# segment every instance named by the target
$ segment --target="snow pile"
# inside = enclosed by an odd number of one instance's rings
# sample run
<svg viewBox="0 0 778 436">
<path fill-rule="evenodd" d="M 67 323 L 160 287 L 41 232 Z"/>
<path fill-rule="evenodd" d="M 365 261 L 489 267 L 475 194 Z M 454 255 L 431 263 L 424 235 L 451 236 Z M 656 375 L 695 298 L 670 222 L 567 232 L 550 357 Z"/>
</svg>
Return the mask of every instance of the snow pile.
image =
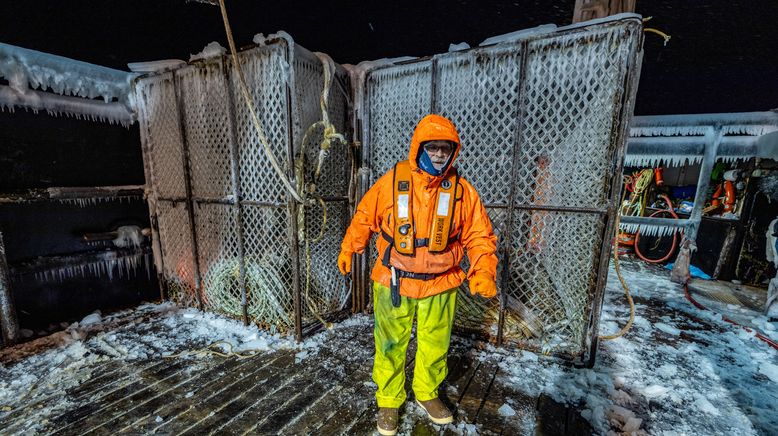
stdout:
<svg viewBox="0 0 778 436">
<path fill-rule="evenodd" d="M 183 309 L 169 303 L 144 305 L 132 310 L 104 316 L 97 312 L 88 315 L 65 330 L 43 338 L 0 351 L 0 414 L 24 407 L 39 404 L 41 409 L 36 420 L 40 426 L 45 417 L 61 413 L 74 405 L 68 401 L 65 391 L 91 379 L 102 363 L 113 361 L 161 360 L 174 355 L 195 361 L 212 358 L 207 353 L 194 353 L 216 342 L 222 343 L 221 352 L 256 353 L 298 347 L 292 337 L 264 332 L 253 326 L 244 326 L 241 322 L 189 308 Z M 324 341 L 313 336 L 308 343 L 310 348 Z M 56 402 L 47 400 L 56 397 Z"/>
<path fill-rule="evenodd" d="M 601 341 L 595 366 L 591 369 L 574 369 L 553 360 L 524 351 L 509 354 L 491 347 L 477 354 L 481 361 L 499 361 L 500 373 L 495 381 L 524 394 L 535 396 L 545 393 L 557 401 L 577 407 L 599 435 L 614 431 L 625 434 L 769 434 L 778 426 L 778 353 L 742 329 L 728 325 L 714 312 L 697 310 L 684 298 L 682 289 L 668 280 L 668 273 L 634 263 L 622 269 L 636 302 L 636 317 L 631 331 L 624 337 L 610 341 Z M 627 310 L 615 273 L 611 269 L 601 325 L 601 335 L 616 331 L 626 318 Z"/>
<path fill-rule="evenodd" d="M 212 58 L 210 57 L 222 56 L 227 53 L 227 49 L 219 44 L 217 41 L 212 41 L 203 48 L 203 50 L 195 54 L 191 54 L 190 56 L 189 63 L 197 60 Z"/>
</svg>

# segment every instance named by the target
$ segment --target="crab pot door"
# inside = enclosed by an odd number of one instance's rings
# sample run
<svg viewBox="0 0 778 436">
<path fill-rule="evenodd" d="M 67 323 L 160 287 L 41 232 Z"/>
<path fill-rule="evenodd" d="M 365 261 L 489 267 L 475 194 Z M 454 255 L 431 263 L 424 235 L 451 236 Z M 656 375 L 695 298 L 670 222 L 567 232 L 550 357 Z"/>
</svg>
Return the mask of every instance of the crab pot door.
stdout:
<svg viewBox="0 0 778 436">
<path fill-rule="evenodd" d="M 466 283 L 460 290 L 455 324 L 461 331 L 476 332 L 506 346 L 524 348 L 585 362 L 593 357 L 608 257 L 627 124 L 632 111 L 639 67 L 642 30 L 640 19 L 633 15 L 529 35 L 518 39 L 401 64 L 377 67 L 366 73 L 365 87 L 364 154 L 373 182 L 400 160 L 406 159 L 412 133 L 417 121 L 430 112 L 449 117 L 458 128 L 463 147 L 457 163 L 462 175 L 475 185 L 487 209 L 499 239 L 498 299 L 487 300 L 470 295 Z"/>
<path fill-rule="evenodd" d="M 296 204 L 271 165 L 242 93 L 239 77 L 229 57 L 219 56 L 195 62 L 171 71 L 141 77 L 136 83 L 150 208 L 155 236 L 155 259 L 169 297 L 176 302 L 221 313 L 280 330 L 296 330 L 299 336 L 301 324 L 344 307 L 349 294 L 335 262 L 348 219 L 347 187 L 350 171 L 347 144 L 335 141 L 325 157 L 315 193 L 322 200 L 304 208 Z M 253 104 L 271 150 L 294 185 L 294 161 L 304 162 L 303 178 L 309 182 L 322 138 L 322 128 L 312 128 L 303 147 L 302 140 L 309 126 L 322 118 L 320 98 L 324 82 L 324 68 L 316 56 L 284 37 L 238 53 Z M 337 89 L 349 89 L 346 73 L 337 65 L 328 102 L 328 115 L 339 133 L 346 133 L 347 111 L 346 95 Z M 304 148 L 307 159 L 299 158 Z"/>
</svg>

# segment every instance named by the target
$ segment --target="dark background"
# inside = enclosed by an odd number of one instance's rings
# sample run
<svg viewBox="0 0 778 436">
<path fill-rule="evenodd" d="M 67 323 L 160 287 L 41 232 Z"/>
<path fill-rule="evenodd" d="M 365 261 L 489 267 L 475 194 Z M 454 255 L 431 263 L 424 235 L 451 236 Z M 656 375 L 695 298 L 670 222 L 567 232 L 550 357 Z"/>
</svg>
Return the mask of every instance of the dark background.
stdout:
<svg viewBox="0 0 778 436">
<path fill-rule="evenodd" d="M 653 34 L 646 34 L 645 53 L 636 109 L 636 115 L 685 113 L 760 111 L 778 107 L 778 0 L 637 0 L 636 12 L 652 19 L 646 26 L 659 29 L 673 36 L 666 48 L 661 38 Z M 571 21 L 575 0 L 554 1 L 475 1 L 297 1 L 273 2 L 250 0 L 226 0 L 237 45 L 247 45 L 255 33 L 269 34 L 284 29 L 300 44 L 311 50 L 328 53 L 338 63 L 350 63 L 386 57 L 429 55 L 446 51 L 450 43 L 468 42 L 472 47 L 488 37 L 548 23 L 567 25 Z M 182 0 L 26 0 L 18 2 L 5 1 L 0 8 L 0 42 L 11 44 L 124 70 L 128 62 L 172 58 L 188 60 L 189 55 L 198 52 L 210 41 L 217 41 L 226 47 L 227 43 L 218 6 Z"/>
<path fill-rule="evenodd" d="M 658 35 L 645 35 L 643 64 L 635 115 L 690 113 L 762 111 L 778 107 L 778 0 L 745 0 L 655 1 L 637 0 L 637 13 L 655 17 L 647 24 L 673 36 L 667 47 Z M 236 44 L 249 45 L 254 34 L 286 30 L 298 43 L 311 50 L 326 52 L 337 62 L 346 64 L 387 57 L 429 55 L 446 51 L 450 43 L 468 42 L 473 47 L 488 37 L 548 23 L 569 25 L 575 1 L 428 1 L 278 2 L 227 0 Z M 0 11 L 0 42 L 124 70 L 128 62 L 175 58 L 186 60 L 212 40 L 228 46 L 218 6 L 183 0 L 30 0 L 1 2 Z M 15 113 L 0 112 L 0 192 L 36 187 L 125 185 L 144 184 L 138 125 L 123 127 L 31 113 L 18 108 Z M 126 204 L 101 204 L 85 208 L 53 202 L 24 206 L 0 206 L 0 229 L 4 234 L 9 262 L 13 266 L 36 257 L 89 251 L 81 239 L 84 232 L 108 231 L 130 219 L 148 226 L 148 214 L 144 200 Z M 73 320 L 95 309 L 127 306 L 156 296 L 156 282 L 142 274 L 131 280 L 99 278 L 42 285 L 27 279 L 13 283 L 24 327 L 36 328 L 52 321 Z"/>
</svg>

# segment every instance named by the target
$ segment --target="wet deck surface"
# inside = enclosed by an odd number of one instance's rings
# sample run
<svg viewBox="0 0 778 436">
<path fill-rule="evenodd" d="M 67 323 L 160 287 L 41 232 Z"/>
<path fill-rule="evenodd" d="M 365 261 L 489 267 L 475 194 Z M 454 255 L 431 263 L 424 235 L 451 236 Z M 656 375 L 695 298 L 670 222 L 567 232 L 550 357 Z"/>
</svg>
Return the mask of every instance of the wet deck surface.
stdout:
<svg viewBox="0 0 778 436">
<path fill-rule="evenodd" d="M 375 388 L 371 380 L 373 337 L 370 323 L 356 323 L 342 328 L 313 354 L 300 360 L 297 350 L 280 350 L 247 358 L 209 356 L 199 357 L 154 358 L 134 361 L 105 361 L 83 368 L 84 381 L 66 391 L 65 400 L 72 406 L 35 423 L 39 426 L 34 433 L 71 435 L 144 434 L 375 434 Z M 500 382 L 499 357 L 485 363 L 472 357 L 473 344 L 455 340 L 449 358 L 449 375 L 441 390 L 441 398 L 456 411 L 455 428 L 432 425 L 413 402 L 410 386 L 415 350 L 412 340 L 407 362 L 409 400 L 401 411 L 401 432 L 408 434 L 525 434 L 527 420 L 537 421 L 546 434 L 590 433 L 590 427 L 577 413 L 545 397 L 535 398 L 514 391 Z M 36 420 L 36 411 L 56 399 L 43 397 L 29 402 L 25 406 L 0 415 L 4 434 L 27 434 L 30 422 Z M 509 417 L 500 414 L 498 408 L 509 403 L 517 414 Z"/>
</svg>

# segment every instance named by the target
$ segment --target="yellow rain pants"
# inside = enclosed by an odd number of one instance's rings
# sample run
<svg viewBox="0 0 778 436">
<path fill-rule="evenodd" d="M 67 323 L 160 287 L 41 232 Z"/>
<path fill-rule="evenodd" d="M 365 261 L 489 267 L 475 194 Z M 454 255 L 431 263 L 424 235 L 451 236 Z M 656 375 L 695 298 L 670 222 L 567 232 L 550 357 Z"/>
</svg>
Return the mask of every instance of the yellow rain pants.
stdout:
<svg viewBox="0 0 778 436">
<path fill-rule="evenodd" d="M 447 375 L 447 356 L 455 311 L 457 288 L 420 299 L 408 298 L 402 295 L 400 307 L 394 307 L 391 302 L 391 289 L 373 281 L 374 311 L 375 324 L 374 333 L 376 351 L 373 369 L 373 379 L 378 387 L 376 395 L 378 407 L 399 408 L 406 399 L 405 378 L 406 352 L 410 339 L 414 316 L 417 318 L 417 346 L 412 387 L 416 398 L 422 402 L 438 397 L 438 388 Z"/>
</svg>

